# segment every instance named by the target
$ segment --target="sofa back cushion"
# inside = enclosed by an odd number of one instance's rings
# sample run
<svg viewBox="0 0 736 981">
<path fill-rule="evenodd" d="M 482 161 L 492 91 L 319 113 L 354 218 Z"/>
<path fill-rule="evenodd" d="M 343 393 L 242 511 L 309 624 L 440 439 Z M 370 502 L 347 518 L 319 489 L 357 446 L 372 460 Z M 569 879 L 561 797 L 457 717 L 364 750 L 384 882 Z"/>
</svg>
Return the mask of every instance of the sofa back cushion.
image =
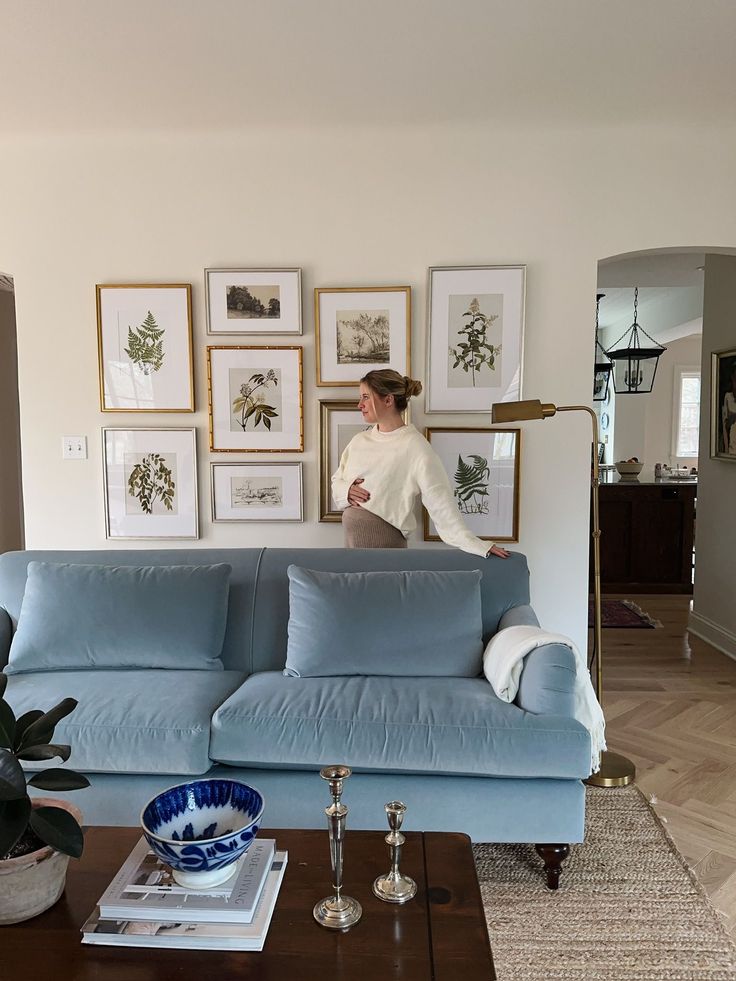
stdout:
<svg viewBox="0 0 736 981">
<path fill-rule="evenodd" d="M 400 571 L 421 570 L 435 571 L 476 570 L 481 572 L 481 597 L 484 644 L 497 631 L 500 618 L 510 608 L 529 603 L 529 574 L 525 556 L 519 553 L 512 553 L 508 559 L 481 558 L 453 549 L 354 549 L 310 548 L 274 549 L 265 549 L 259 569 L 257 591 L 254 613 L 251 672 L 283 669 L 287 650 L 287 627 L 289 619 L 289 581 L 286 568 L 292 564 L 315 571 L 336 572 Z"/>
<path fill-rule="evenodd" d="M 483 647 L 479 571 L 410 571 L 333 573 L 288 566 L 289 592 L 288 648 L 284 674 L 296 677 L 361 675 L 378 676 L 434 676 L 475 677 L 480 672 Z"/>
<path fill-rule="evenodd" d="M 228 607 L 228 582 L 231 569 L 229 565 L 120 567 L 31 561 L 17 628 L 10 650 L 7 673 L 90 668 L 152 668 L 220 670 Z"/>
</svg>

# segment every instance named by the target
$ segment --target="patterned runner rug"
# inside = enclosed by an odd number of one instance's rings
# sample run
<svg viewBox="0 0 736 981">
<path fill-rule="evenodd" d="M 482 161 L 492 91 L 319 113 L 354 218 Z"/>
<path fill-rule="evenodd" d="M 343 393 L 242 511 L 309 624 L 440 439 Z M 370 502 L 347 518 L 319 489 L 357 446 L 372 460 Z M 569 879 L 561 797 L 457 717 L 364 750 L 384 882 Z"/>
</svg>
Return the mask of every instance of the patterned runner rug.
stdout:
<svg viewBox="0 0 736 981">
<path fill-rule="evenodd" d="M 654 619 L 631 600 L 606 599 L 602 601 L 602 628 L 662 628 L 662 622 Z M 592 629 L 594 622 L 593 599 L 589 601 L 588 620 L 588 626 Z"/>
<path fill-rule="evenodd" d="M 573 846 L 563 868 L 560 889 L 554 893 L 545 888 L 541 862 L 532 846 L 483 844 L 473 846 L 498 981 L 733 981 L 736 976 L 736 950 L 717 914 L 642 794 L 633 786 L 619 789 L 587 788 L 586 844 Z"/>
</svg>

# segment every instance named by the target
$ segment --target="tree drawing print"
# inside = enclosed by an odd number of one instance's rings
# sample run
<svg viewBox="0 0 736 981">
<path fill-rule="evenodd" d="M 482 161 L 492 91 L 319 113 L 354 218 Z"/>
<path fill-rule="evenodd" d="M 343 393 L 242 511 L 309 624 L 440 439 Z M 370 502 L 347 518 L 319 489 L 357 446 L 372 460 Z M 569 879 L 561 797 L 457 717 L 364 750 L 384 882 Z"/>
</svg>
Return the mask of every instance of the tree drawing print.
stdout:
<svg viewBox="0 0 736 981">
<path fill-rule="evenodd" d="M 247 382 L 241 385 L 238 396 L 233 400 L 232 409 L 234 415 L 239 426 L 245 431 L 252 418 L 254 431 L 261 422 L 269 432 L 272 425 L 271 420 L 279 416 L 274 406 L 267 404 L 263 394 L 255 395 L 259 389 L 267 389 L 269 385 L 278 386 L 278 381 L 274 369 L 269 369 L 266 375 L 259 373 L 251 375 Z"/>
<path fill-rule="evenodd" d="M 167 466 L 165 457 L 157 453 L 149 453 L 144 456 L 142 460 L 133 467 L 128 479 L 128 494 L 138 501 L 142 510 L 145 514 L 152 514 L 154 505 L 157 500 L 161 501 L 166 510 L 172 511 L 175 491 L 175 483 L 173 477 L 172 470 Z"/>
<path fill-rule="evenodd" d="M 458 502 L 458 510 L 465 514 L 489 514 L 488 490 L 490 475 L 487 459 L 475 454 L 469 454 L 467 463 L 458 454 L 458 464 L 454 477 L 456 486 L 454 492 Z"/>
<path fill-rule="evenodd" d="M 337 311 L 336 327 L 337 359 L 338 364 L 373 363 L 388 363 L 390 359 L 390 328 L 388 311 L 361 312 L 357 311 Z"/>
<path fill-rule="evenodd" d="M 145 375 L 149 375 L 153 371 L 159 371 L 163 364 L 164 357 L 163 344 L 164 329 L 159 328 L 150 309 L 146 318 L 139 328 L 134 329 L 129 325 L 128 332 L 128 347 L 123 350 Z"/>
<path fill-rule="evenodd" d="M 498 314 L 483 315 L 478 299 L 474 298 L 469 305 L 469 309 L 462 316 L 468 320 L 458 331 L 458 335 L 464 335 L 466 339 L 459 342 L 457 348 L 449 347 L 450 354 L 455 360 L 452 368 L 462 367 L 463 372 L 471 372 L 472 384 L 476 386 L 476 376 L 484 364 L 494 372 L 496 358 L 501 350 L 501 345 L 488 344 L 487 331 L 498 318 Z"/>
</svg>

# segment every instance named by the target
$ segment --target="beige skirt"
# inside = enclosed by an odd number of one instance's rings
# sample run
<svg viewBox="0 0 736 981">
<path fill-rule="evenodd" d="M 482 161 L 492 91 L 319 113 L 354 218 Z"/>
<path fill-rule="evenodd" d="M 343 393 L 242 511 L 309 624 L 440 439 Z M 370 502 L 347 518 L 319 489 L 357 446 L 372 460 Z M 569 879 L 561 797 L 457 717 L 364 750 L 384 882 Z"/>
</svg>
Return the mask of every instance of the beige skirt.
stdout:
<svg viewBox="0 0 736 981">
<path fill-rule="evenodd" d="M 373 513 L 361 507 L 350 506 L 342 512 L 342 520 L 345 548 L 407 548 L 407 540 L 398 529 Z"/>
</svg>

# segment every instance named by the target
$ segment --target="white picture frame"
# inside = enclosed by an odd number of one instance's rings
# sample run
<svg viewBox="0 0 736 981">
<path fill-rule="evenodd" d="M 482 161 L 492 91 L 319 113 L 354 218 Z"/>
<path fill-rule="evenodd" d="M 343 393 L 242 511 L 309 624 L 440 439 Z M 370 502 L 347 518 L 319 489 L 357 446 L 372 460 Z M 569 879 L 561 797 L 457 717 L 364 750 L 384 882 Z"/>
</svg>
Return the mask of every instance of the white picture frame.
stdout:
<svg viewBox="0 0 736 981">
<path fill-rule="evenodd" d="M 302 335 L 301 268 L 236 268 L 232 269 L 208 268 L 205 272 L 205 288 L 208 335 Z"/>
<path fill-rule="evenodd" d="M 430 267 L 428 274 L 428 320 L 426 413 L 489 413 L 493 402 L 520 400 L 522 388 L 526 265 L 501 265 L 497 266 Z"/>
<path fill-rule="evenodd" d="M 519 541 L 519 519 L 521 430 L 517 428 L 502 428 L 430 427 L 425 430 L 426 438 L 439 457 L 448 476 L 462 517 L 469 530 L 482 540 L 511 543 Z M 424 541 L 441 541 L 427 512 L 424 508 Z"/>
<path fill-rule="evenodd" d="M 403 375 L 410 375 L 411 351 L 411 288 L 407 286 L 386 287 L 315 288 L 315 321 L 317 386 L 322 387 L 356 387 L 363 376 L 372 370 L 392 368 Z"/>
<path fill-rule="evenodd" d="M 111 539 L 195 539 L 199 538 L 197 487 L 196 432 L 194 428 L 176 428 L 156 429 L 107 427 L 102 429 L 102 439 L 106 538 Z"/>
<path fill-rule="evenodd" d="M 208 346 L 207 351 L 209 402 L 209 448 L 213 452 L 303 452 L 303 405 L 302 348 L 295 346 Z"/>
<path fill-rule="evenodd" d="M 301 462 L 247 462 L 243 463 L 213 462 L 210 466 L 211 472 L 212 518 L 213 522 L 280 521 L 303 522 L 303 487 Z"/>
<path fill-rule="evenodd" d="M 102 412 L 193 412 L 195 408 L 193 375 L 191 284 L 129 285 L 98 284 L 96 288 L 100 405 Z"/>
</svg>

